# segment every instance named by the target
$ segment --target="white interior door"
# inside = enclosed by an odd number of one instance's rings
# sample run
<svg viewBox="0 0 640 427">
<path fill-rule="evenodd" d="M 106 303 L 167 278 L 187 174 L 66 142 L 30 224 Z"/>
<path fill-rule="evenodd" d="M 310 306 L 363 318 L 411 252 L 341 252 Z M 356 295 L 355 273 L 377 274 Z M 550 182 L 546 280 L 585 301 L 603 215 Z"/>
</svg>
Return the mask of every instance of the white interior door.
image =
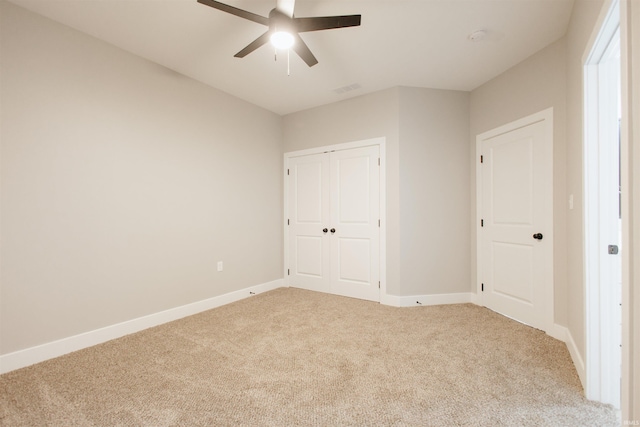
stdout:
<svg viewBox="0 0 640 427">
<path fill-rule="evenodd" d="M 482 284 L 482 301 L 486 307 L 539 329 L 546 330 L 551 326 L 553 302 L 553 237 L 552 208 L 552 140 L 548 121 L 533 117 L 528 123 L 522 121 L 479 137 L 482 155 L 481 174 L 481 223 L 479 241 L 479 274 Z"/>
<path fill-rule="evenodd" d="M 330 177 L 329 158 L 325 153 L 292 158 L 289 162 L 289 266 L 289 285 L 316 291 L 329 292 L 330 278 L 330 243 L 328 239 L 328 228 L 330 217 Z"/>
<path fill-rule="evenodd" d="M 380 184 L 379 145 L 368 146 L 289 158 L 288 216 L 289 286 L 364 299 L 380 301 Z"/>
<path fill-rule="evenodd" d="M 331 293 L 370 300 L 379 301 L 379 208 L 379 146 L 372 146 L 363 148 L 331 152 L 331 237 Z"/>
</svg>

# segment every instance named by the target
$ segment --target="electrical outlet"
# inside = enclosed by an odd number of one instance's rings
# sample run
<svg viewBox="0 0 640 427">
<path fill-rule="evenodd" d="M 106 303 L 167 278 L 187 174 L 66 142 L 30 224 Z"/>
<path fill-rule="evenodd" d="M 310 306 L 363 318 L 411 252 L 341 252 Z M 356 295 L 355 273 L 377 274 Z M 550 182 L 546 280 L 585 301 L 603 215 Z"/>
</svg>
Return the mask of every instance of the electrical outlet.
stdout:
<svg viewBox="0 0 640 427">
<path fill-rule="evenodd" d="M 223 271 L 223 263 L 222 261 L 218 261 L 217 266 L 217 271 L 219 272 Z"/>
</svg>

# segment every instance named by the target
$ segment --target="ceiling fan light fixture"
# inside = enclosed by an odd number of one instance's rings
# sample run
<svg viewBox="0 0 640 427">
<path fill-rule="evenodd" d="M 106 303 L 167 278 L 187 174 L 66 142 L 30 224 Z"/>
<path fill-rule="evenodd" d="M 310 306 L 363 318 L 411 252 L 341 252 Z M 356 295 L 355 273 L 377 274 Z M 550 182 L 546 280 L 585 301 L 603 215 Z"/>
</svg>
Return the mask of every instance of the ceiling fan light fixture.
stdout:
<svg viewBox="0 0 640 427">
<path fill-rule="evenodd" d="M 294 37 L 291 33 L 284 31 L 276 31 L 271 35 L 270 40 L 271 44 L 277 49 L 288 49 L 292 47 L 294 43 Z"/>
</svg>

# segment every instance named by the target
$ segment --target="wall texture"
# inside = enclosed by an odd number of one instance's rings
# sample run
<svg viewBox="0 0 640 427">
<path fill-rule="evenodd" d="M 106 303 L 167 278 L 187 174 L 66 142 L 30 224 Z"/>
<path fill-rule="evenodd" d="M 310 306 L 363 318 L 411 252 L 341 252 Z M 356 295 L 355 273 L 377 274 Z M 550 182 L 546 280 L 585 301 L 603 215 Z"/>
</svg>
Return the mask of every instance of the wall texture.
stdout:
<svg viewBox="0 0 640 427">
<path fill-rule="evenodd" d="M 574 210 L 568 211 L 567 222 L 567 260 L 568 288 L 567 325 L 582 356 L 584 358 L 586 350 L 585 332 L 586 328 L 585 316 L 584 267 L 583 259 L 584 255 L 583 223 L 584 213 L 583 206 L 584 200 L 582 196 L 584 171 L 582 166 L 583 160 L 583 126 L 582 122 L 583 112 L 583 58 L 587 44 L 592 33 L 603 5 L 603 0 L 575 1 L 571 21 L 566 35 L 567 51 L 566 59 L 567 99 L 567 160 L 566 165 L 567 193 L 574 195 Z"/>
<path fill-rule="evenodd" d="M 282 277 L 282 118 L 276 115 L 8 3 L 0 1 L 1 15 L 1 192 L 0 355 L 274 280 Z M 224 272 L 216 273 L 216 261 L 224 261 Z"/>
<path fill-rule="evenodd" d="M 628 284 L 628 301 L 623 312 L 623 319 L 626 324 L 623 328 L 623 367 L 629 375 L 624 376 L 622 381 L 623 391 L 623 420 L 640 421 L 640 248 L 640 3 L 629 0 L 622 2 L 623 18 L 621 25 L 622 39 L 622 50 L 626 55 L 626 59 L 623 63 L 623 78 L 627 83 L 628 93 L 623 95 L 623 119 L 624 125 L 623 134 L 628 140 L 628 156 L 622 166 L 624 179 L 628 184 L 628 188 L 623 190 L 623 196 L 627 194 L 627 201 L 623 203 L 628 220 L 623 231 L 628 238 L 628 255 L 622 271 Z"/>
<path fill-rule="evenodd" d="M 470 292 L 469 246 L 470 231 L 468 222 L 469 212 L 469 169 L 467 161 L 469 157 L 469 93 L 441 90 L 401 87 L 399 91 L 400 167 L 400 259 L 402 295 L 424 295 L 462 293 Z"/>
</svg>

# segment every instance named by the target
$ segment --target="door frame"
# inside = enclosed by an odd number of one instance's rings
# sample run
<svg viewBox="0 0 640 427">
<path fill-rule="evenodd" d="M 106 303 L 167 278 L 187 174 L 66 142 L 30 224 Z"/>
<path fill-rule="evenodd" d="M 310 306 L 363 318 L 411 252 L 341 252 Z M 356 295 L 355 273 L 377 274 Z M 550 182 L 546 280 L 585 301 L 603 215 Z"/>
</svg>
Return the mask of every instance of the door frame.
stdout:
<svg viewBox="0 0 640 427">
<path fill-rule="evenodd" d="M 483 141 L 539 122 L 545 122 L 545 137 L 553 141 L 553 107 L 551 107 L 477 135 L 475 148 L 476 174 L 476 277 L 476 285 L 477 303 L 485 307 L 482 288 L 483 277 L 482 236 L 482 229 L 481 222 L 483 218 L 483 174 L 480 166 Z M 546 309 L 543 315 L 544 332 L 553 333 L 554 317 L 554 273 L 550 282 L 545 284 L 542 291 L 546 302 Z M 553 219 L 553 183 L 548 190 L 551 195 L 551 201 L 550 224 L 554 224 Z M 545 237 L 554 241 L 553 227 L 545 233 Z M 554 271 L 554 263 L 553 244 L 551 249 L 552 271 Z M 553 168 L 553 157 L 550 162 Z M 551 150 L 551 156 L 553 156 L 553 150 Z"/>
<path fill-rule="evenodd" d="M 377 145 L 379 147 L 380 165 L 379 177 L 380 183 L 380 195 L 379 199 L 380 209 L 379 261 L 380 287 L 379 300 L 384 301 L 387 294 L 386 290 L 387 286 L 386 275 L 386 236 L 387 232 L 386 209 L 386 137 L 375 138 L 312 148 L 288 152 L 284 153 L 284 166 L 283 170 L 284 192 L 283 226 L 284 232 L 284 248 L 283 271 L 284 283 L 285 287 L 289 287 L 289 241 L 288 213 L 289 205 L 289 181 L 288 177 L 289 163 L 289 159 L 296 157 L 353 149 Z"/>
<path fill-rule="evenodd" d="M 602 161 L 602 150 L 600 134 L 603 121 L 601 111 L 609 111 L 611 99 L 601 99 L 600 82 L 601 62 L 608 54 L 611 42 L 617 38 L 619 51 L 622 34 L 620 30 L 621 18 L 620 1 L 613 0 L 604 4 L 599 19 L 583 57 L 584 74 L 583 167 L 583 184 L 584 206 L 583 212 L 585 316 L 585 395 L 590 399 L 612 404 L 619 408 L 621 403 L 620 388 L 607 377 L 611 374 L 608 367 L 613 363 L 622 364 L 622 360 L 611 360 L 615 357 L 610 350 L 610 331 L 616 327 L 612 324 L 613 316 L 609 302 L 614 297 L 612 287 L 602 286 L 602 275 L 610 276 L 614 273 L 602 261 L 604 246 L 602 239 L 603 231 L 601 191 L 602 182 L 610 175 L 610 168 L 601 173 L 601 168 L 608 168 Z M 609 242 L 619 244 L 623 255 L 626 249 L 620 242 Z M 622 105 L 622 99 L 617 100 Z"/>
</svg>

